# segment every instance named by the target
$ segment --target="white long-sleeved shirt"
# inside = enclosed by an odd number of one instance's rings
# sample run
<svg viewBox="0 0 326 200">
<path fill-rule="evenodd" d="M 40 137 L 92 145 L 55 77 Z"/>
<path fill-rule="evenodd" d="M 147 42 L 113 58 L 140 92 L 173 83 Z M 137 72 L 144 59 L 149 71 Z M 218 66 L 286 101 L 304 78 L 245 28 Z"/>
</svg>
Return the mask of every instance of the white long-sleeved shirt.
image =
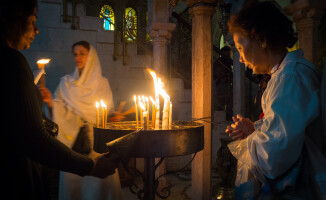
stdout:
<svg viewBox="0 0 326 200">
<path fill-rule="evenodd" d="M 320 115 L 321 108 L 320 101 L 320 78 L 315 66 L 303 58 L 303 50 L 297 50 L 287 54 L 277 71 L 273 73 L 262 98 L 262 107 L 264 114 L 264 118 L 255 123 L 255 131 L 244 140 L 237 141 L 229 145 L 231 152 L 238 160 L 238 170 L 236 186 L 247 183 L 250 178 L 250 173 L 263 184 L 267 180 L 277 180 L 277 187 L 280 192 L 288 187 L 294 187 L 296 183 L 303 162 L 301 156 L 304 148 L 304 144 L 308 137 L 317 138 L 319 133 L 321 139 L 323 136 L 322 128 L 309 134 L 309 130 L 312 123 L 316 124 Z M 308 140 L 316 143 L 317 149 L 321 148 L 324 141 Z"/>
</svg>

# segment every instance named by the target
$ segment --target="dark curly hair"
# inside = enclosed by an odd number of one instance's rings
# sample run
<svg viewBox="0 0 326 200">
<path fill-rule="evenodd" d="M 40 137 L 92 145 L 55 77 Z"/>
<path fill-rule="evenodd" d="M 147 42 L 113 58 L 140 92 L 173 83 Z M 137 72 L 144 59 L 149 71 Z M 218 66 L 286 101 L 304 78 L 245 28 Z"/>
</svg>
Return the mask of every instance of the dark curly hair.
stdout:
<svg viewBox="0 0 326 200">
<path fill-rule="evenodd" d="M 266 41 L 269 47 L 274 48 L 272 49 L 288 47 L 291 48 L 296 42 L 298 38 L 297 34 L 293 28 L 293 23 L 284 13 L 281 8 L 276 2 L 272 1 L 267 1 L 263 2 L 254 2 L 246 5 L 241 8 L 239 12 L 231 16 L 228 23 L 229 31 L 232 33 L 240 33 L 251 38 L 259 40 L 261 42 Z"/>
<path fill-rule="evenodd" d="M 15 46 L 19 42 L 20 38 L 27 28 L 27 23 L 28 17 L 33 14 L 35 7 L 37 10 L 37 0 L 2 0 L 0 3 L 0 39 L 2 43 L 6 43 L 7 41 L 11 41 Z"/>
</svg>

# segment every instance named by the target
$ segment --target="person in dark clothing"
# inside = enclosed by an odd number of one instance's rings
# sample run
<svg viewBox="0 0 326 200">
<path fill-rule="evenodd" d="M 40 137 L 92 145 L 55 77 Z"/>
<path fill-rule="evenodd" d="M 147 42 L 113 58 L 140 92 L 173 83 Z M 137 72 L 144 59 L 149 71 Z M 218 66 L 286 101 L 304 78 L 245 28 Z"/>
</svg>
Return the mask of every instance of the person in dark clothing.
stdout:
<svg viewBox="0 0 326 200">
<path fill-rule="evenodd" d="M 43 102 L 39 91 L 35 85 L 30 67 L 25 58 L 18 50 L 28 49 L 35 37 L 39 32 L 36 25 L 37 0 L 12 0 L 10 1 L 1 1 L 0 6 L 0 58 L 5 77 L 1 78 L 2 93 L 1 113 L 3 116 L 3 125 L 1 129 L 1 156 L 2 159 L 0 180 L 2 181 L 1 194 L 4 199 L 50 199 L 50 196 L 47 177 L 46 175 L 48 167 L 77 174 L 81 176 L 91 175 L 102 178 L 114 173 L 115 169 L 118 165 L 119 159 L 117 155 L 109 154 L 99 154 L 95 153 L 88 157 L 73 151 L 53 137 L 47 128 L 42 115 L 42 106 Z"/>
<path fill-rule="evenodd" d="M 214 62 L 213 67 L 213 93 L 212 91 L 213 97 L 213 103 L 212 105 L 214 110 L 221 111 L 226 111 L 226 119 L 228 120 L 232 120 L 232 102 L 233 104 L 232 95 L 232 84 L 233 76 L 232 69 L 233 61 L 231 57 L 231 48 L 228 46 L 224 46 L 220 51 L 220 57 Z"/>
<path fill-rule="evenodd" d="M 245 73 L 247 78 L 251 81 L 257 84 L 259 84 L 259 88 L 255 97 L 254 102 L 255 107 L 258 109 L 259 116 L 258 119 L 260 119 L 264 117 L 264 114 L 261 106 L 261 102 L 262 96 L 264 92 L 271 77 L 269 74 L 253 74 L 253 70 L 247 67 L 246 68 Z"/>
</svg>

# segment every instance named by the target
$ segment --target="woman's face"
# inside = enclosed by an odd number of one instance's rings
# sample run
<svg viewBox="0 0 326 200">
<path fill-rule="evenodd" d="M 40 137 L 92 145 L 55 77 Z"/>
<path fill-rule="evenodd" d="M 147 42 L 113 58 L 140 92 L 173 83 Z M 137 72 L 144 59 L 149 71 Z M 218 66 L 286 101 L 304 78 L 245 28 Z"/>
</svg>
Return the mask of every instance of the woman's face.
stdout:
<svg viewBox="0 0 326 200">
<path fill-rule="evenodd" d="M 252 69 L 255 74 L 268 74 L 270 71 L 268 64 L 267 59 L 266 49 L 262 47 L 262 44 L 258 41 L 245 36 L 240 33 L 234 33 L 233 36 L 235 44 L 236 47 L 239 52 L 240 56 L 239 60 L 251 69 Z"/>
<path fill-rule="evenodd" d="M 88 49 L 81 45 L 76 45 L 73 50 L 73 53 L 77 68 L 80 70 L 84 68 L 87 60 L 88 54 L 89 53 Z"/>
<path fill-rule="evenodd" d="M 29 49 L 31 44 L 35 38 L 35 35 L 39 33 L 39 31 L 36 25 L 36 21 L 37 17 L 36 12 L 36 8 L 35 8 L 32 15 L 30 15 L 27 19 L 27 26 L 25 31 L 22 35 L 19 42 L 18 42 L 17 46 L 17 50 Z"/>
</svg>

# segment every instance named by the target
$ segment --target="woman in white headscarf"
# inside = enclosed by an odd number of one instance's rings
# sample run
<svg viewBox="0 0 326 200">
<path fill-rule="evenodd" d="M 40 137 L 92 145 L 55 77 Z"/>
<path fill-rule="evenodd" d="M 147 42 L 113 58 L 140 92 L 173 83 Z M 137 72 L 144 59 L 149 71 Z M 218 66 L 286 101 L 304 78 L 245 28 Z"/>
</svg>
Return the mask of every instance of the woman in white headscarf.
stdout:
<svg viewBox="0 0 326 200">
<path fill-rule="evenodd" d="M 102 76 L 100 62 L 96 50 L 87 41 L 81 41 L 74 44 L 72 48 L 76 64 L 76 68 L 73 73 L 62 77 L 59 85 L 55 93 L 55 97 L 52 101 L 52 96 L 49 90 L 45 88 L 40 88 L 41 93 L 44 101 L 52 111 L 53 121 L 57 123 L 60 127 L 58 137 L 59 140 L 79 153 L 88 154 L 93 153 L 93 131 L 92 124 L 96 124 L 96 115 L 95 102 L 102 99 L 106 103 L 108 110 L 113 110 L 113 103 L 112 92 L 108 80 Z M 59 195 L 59 199 L 63 200 L 70 199 L 90 199 L 94 200 L 99 199 L 114 200 L 121 199 L 121 190 L 118 172 L 116 169 L 116 173 L 104 179 L 87 176 L 83 177 L 65 172 L 60 172 Z"/>
</svg>

